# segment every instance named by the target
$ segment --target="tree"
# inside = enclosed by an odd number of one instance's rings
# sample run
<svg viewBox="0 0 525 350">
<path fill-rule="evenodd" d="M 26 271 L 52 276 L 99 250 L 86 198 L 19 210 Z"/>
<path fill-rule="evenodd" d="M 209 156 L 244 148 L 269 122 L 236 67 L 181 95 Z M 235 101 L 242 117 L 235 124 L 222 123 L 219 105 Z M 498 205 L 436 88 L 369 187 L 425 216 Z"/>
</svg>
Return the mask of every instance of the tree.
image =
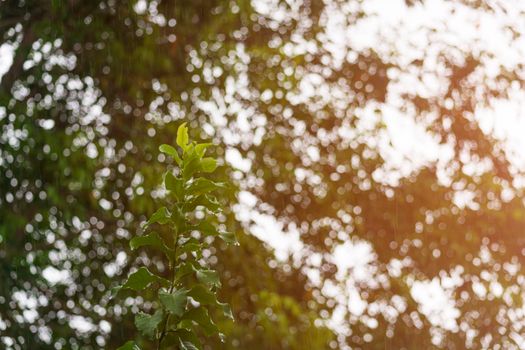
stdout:
<svg viewBox="0 0 525 350">
<path fill-rule="evenodd" d="M 232 178 L 241 190 L 255 194 L 257 210 L 273 215 L 287 231 L 298 232 L 304 252 L 276 265 L 269 251 L 254 236 L 239 234 L 241 245 L 232 252 L 214 245 L 215 268 L 229 279 L 219 297 L 231 301 L 237 313 L 235 326 L 221 325 L 227 336 L 226 348 L 306 348 L 311 334 L 318 338 L 315 349 L 334 340 L 326 329 L 312 326 L 314 319 L 325 321 L 336 313 L 348 329 L 333 347 L 374 348 L 449 348 L 518 347 L 515 335 L 520 333 L 521 277 L 523 212 L 522 191 L 513 181 L 521 175 L 510 163 L 501 143 L 482 130 L 473 115 L 497 97 L 506 98 L 514 85 L 523 86 L 520 69 L 498 69 L 495 75 L 485 74 L 493 53 L 482 49 L 475 51 L 444 41 L 433 41 L 428 53 L 408 64 L 396 59 L 404 54 L 392 48 L 344 46 L 343 51 L 334 51 L 328 27 L 343 15 L 343 29 L 353 29 L 370 16 L 362 3 L 304 1 L 296 4 L 278 1 L 264 5 L 248 2 L 195 1 L 184 3 L 170 1 L 104 2 L 55 1 L 51 7 L 39 1 L 1 3 L 3 39 L 16 47 L 13 64 L 1 82 L 2 142 L 0 279 L 8 281 L 1 288 L 0 316 L 7 326 L 5 338 L 21 347 L 115 347 L 121 344 L 134 324 L 124 305 L 108 305 L 108 290 L 138 265 L 127 246 L 129 238 L 156 208 L 154 185 L 169 160 L 157 156 L 158 145 L 172 142 L 179 120 L 187 121 L 194 140 L 213 138 L 213 156 L 224 162 L 225 153 L 234 149 L 251 165 L 249 171 L 218 169 L 218 178 Z M 379 175 L 391 175 L 387 158 L 378 145 L 385 133 L 383 109 L 398 84 L 389 71 L 422 80 L 429 60 L 439 62 L 436 72 L 443 87 L 433 96 L 411 91 L 398 95 L 402 113 L 414 114 L 432 136 L 452 151 L 446 164 L 432 161 L 390 183 Z M 459 273 L 461 284 L 449 290 L 458 313 L 457 326 L 446 328 L 428 319 L 411 293 L 416 283 L 436 281 L 441 285 Z M 370 278 L 365 280 L 336 265 L 332 256 L 348 242 L 368 244 L 374 258 L 365 264 Z M 16 294 L 33 298 L 44 294 L 47 301 L 38 301 L 38 316 L 34 321 L 22 316 L 25 307 L 11 297 Z M 494 11 L 489 2 L 456 1 L 451 7 L 489 15 Z M 69 275 L 66 286 L 61 282 L 54 285 L 40 275 L 51 265 Z M 90 319 L 95 326 L 88 332 L 76 332 L 70 325 L 77 315 Z M 459 207 L 455 199 L 460 192 L 470 195 L 475 206 Z M 228 225 L 242 231 L 231 208 L 224 208 Z M 348 300 L 366 305 L 361 314 L 348 312 Z M 480 173 L 468 171 L 471 163 L 486 165 Z M 424 5 L 425 1 L 407 1 L 407 9 Z M 163 256 L 139 256 L 159 263 Z M 292 328 L 302 336 L 286 338 Z M 326 295 L 326 289 L 337 290 L 337 295 Z M 104 320 L 113 326 L 105 332 Z M 305 277 L 313 270 L 318 278 Z"/>
<path fill-rule="evenodd" d="M 53 7 L 39 1 L 2 3 L 1 10 L 4 43 L 14 48 L 14 59 L 8 73 L 2 77 L 0 95 L 4 111 L 2 121 L 2 190 L 0 263 L 2 278 L 0 312 L 3 343 L 10 348 L 116 348 L 131 336 L 136 305 L 128 311 L 127 303 L 140 304 L 140 300 L 109 301 L 110 290 L 146 257 L 141 252 L 137 261 L 128 246 L 128 241 L 144 219 L 154 213 L 156 203 L 155 188 L 163 165 L 154 161 L 159 144 L 173 141 L 174 125 L 153 119 L 148 107 L 158 95 L 156 76 L 161 72 L 179 80 L 178 94 L 191 90 L 191 75 L 181 67 L 188 56 L 168 40 L 170 27 L 154 24 L 150 11 L 140 14 L 130 4 L 97 2 L 53 2 Z M 232 254 L 216 243 L 211 249 L 210 261 L 221 271 L 227 271 L 228 281 L 222 299 L 234 301 L 237 323 L 226 332 L 227 343 L 220 346 L 235 347 L 238 342 L 251 346 L 290 347 L 279 337 L 287 329 L 270 329 L 283 326 L 270 321 L 263 330 L 258 319 L 268 307 L 257 300 L 264 291 L 288 301 L 281 318 L 301 334 L 317 334 L 318 344 L 327 344 L 332 338 L 331 333 L 312 324 L 317 315 L 312 307 L 307 308 L 308 295 L 303 287 L 305 280 L 299 271 L 267 267 L 272 255 L 256 238 L 240 234 L 241 245 Z M 203 27 L 210 29 L 196 34 L 193 13 L 207 16 L 217 4 L 205 2 L 184 6 L 184 11 L 166 1 L 162 10 L 170 12 L 177 21 L 177 35 L 195 44 L 201 40 L 197 35 L 212 36 L 220 22 L 226 31 L 233 31 L 247 12 L 233 12 L 228 25 L 217 14 L 203 19 Z M 228 226 L 240 231 L 229 206 L 224 211 Z M 160 265 L 163 257 L 150 251 L 146 258 Z M 257 275 L 247 268 L 246 261 L 258 267 Z M 227 265 L 217 264 L 215 257 L 236 263 Z M 202 127 L 195 127 L 195 139 L 201 139 Z M 284 314 L 294 302 L 294 313 Z M 217 156 L 223 155 L 221 147 L 217 147 Z M 187 101 L 185 109 L 191 110 L 191 102 Z M 169 56 L 156 56 L 157 50 Z"/>
</svg>

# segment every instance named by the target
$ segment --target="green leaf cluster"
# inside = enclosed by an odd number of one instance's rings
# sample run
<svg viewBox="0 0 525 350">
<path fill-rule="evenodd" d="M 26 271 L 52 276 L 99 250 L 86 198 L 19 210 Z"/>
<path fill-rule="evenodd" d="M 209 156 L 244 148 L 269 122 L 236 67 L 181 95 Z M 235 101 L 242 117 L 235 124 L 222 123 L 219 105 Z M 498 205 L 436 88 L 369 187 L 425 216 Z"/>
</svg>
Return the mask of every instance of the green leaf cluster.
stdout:
<svg viewBox="0 0 525 350">
<path fill-rule="evenodd" d="M 156 298 L 154 310 L 150 313 L 138 313 L 135 318 L 135 325 L 143 336 L 152 340 L 157 344 L 157 348 L 203 349 L 199 337 L 204 336 L 208 337 L 216 335 L 223 339 L 223 335 L 211 317 L 209 308 L 216 308 L 227 318 L 234 319 L 229 305 L 221 302 L 217 299 L 217 291 L 221 286 L 220 275 L 205 265 L 201 255 L 207 244 L 206 238 L 211 236 L 220 238 L 230 244 L 237 244 L 234 234 L 220 229 L 217 224 L 217 216 L 220 212 L 220 206 L 214 192 L 227 186 L 213 181 L 203 176 L 217 169 L 217 159 L 203 156 L 210 144 L 199 144 L 189 141 L 188 130 L 185 123 L 178 127 L 176 141 L 178 148 L 168 145 L 159 146 L 159 150 L 174 159 L 180 170 L 176 176 L 170 169 L 163 177 L 164 185 L 169 194 L 167 204 L 151 215 L 145 226 L 146 234 L 131 239 L 130 246 L 132 250 L 146 247 L 157 250 L 164 254 L 169 264 L 168 279 L 165 274 L 161 276 L 144 266 L 130 274 L 126 282 L 115 290 L 130 289 L 139 293 L 154 288 Z M 139 341 L 131 340 L 118 349 L 141 349 Z M 149 229 L 154 225 L 164 226 L 164 235 Z M 195 215 L 195 210 L 204 211 L 204 215 Z"/>
</svg>

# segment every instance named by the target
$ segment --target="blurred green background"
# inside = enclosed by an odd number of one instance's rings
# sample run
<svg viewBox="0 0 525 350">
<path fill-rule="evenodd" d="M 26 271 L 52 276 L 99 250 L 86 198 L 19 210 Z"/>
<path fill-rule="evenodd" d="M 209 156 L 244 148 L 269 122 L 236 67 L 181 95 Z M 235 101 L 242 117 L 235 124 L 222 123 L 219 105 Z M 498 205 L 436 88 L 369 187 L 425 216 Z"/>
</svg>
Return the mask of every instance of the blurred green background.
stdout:
<svg viewBox="0 0 525 350">
<path fill-rule="evenodd" d="M 225 200 L 227 221 L 238 237 L 241 245 L 230 249 L 218 242 L 206 254 L 224 280 L 220 298 L 231 303 L 237 321 L 220 323 L 227 340 L 207 339 L 206 349 L 524 349 L 523 275 L 525 214 L 523 200 L 523 173 L 501 139 L 484 129 L 477 112 L 501 100 L 511 100 L 522 89 L 525 75 L 519 59 L 509 63 L 483 45 L 464 46 L 445 25 L 422 22 L 417 11 L 432 11 L 432 4 L 453 14 L 466 13 L 474 28 L 478 17 L 503 21 L 496 34 L 508 39 L 509 49 L 520 45 L 521 29 L 505 22 L 509 17 L 525 19 L 523 10 L 487 1 L 276 1 L 155 0 L 149 1 L 9 0 L 0 2 L 1 63 L 0 110 L 0 347 L 10 349 L 114 349 L 134 335 L 133 314 L 151 305 L 131 295 L 110 301 L 110 288 L 118 285 L 139 262 L 163 268 L 160 255 L 130 252 L 128 240 L 140 230 L 140 225 L 158 206 L 160 176 L 169 161 L 157 152 L 160 143 L 174 144 L 176 127 L 187 121 L 194 140 L 213 140 L 212 153 L 222 161 L 218 177 L 231 179 L 238 192 Z M 421 37 L 412 48 L 393 45 L 407 33 L 387 31 L 403 24 L 375 22 L 376 10 L 389 3 L 398 9 Z M 392 142 L 391 124 L 397 124 L 407 148 L 431 155 L 414 165 Z M 414 126 L 404 128 L 391 109 L 414 118 Z M 385 37 L 371 47 L 359 42 L 360 35 Z M 419 297 L 418 290 L 437 291 L 439 297 Z M 432 144 L 417 139 L 421 129 Z"/>
</svg>

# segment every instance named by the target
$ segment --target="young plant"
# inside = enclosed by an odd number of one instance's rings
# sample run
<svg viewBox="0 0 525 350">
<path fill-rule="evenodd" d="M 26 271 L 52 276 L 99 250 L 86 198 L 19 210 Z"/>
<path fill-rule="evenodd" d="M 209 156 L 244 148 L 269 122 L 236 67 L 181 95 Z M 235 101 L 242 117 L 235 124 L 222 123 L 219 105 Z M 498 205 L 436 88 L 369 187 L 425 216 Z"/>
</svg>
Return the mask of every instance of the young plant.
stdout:
<svg viewBox="0 0 525 350">
<path fill-rule="evenodd" d="M 141 267 L 129 276 L 126 282 L 116 290 L 127 289 L 144 293 L 154 291 L 156 301 L 153 314 L 137 313 L 134 324 L 144 336 L 155 341 L 157 349 L 167 348 L 185 350 L 201 349 L 199 334 L 210 336 L 218 334 L 222 340 L 223 336 L 210 316 L 209 308 L 219 308 L 226 317 L 234 319 L 229 305 L 217 301 L 217 290 L 221 285 L 218 273 L 205 267 L 202 254 L 209 236 L 219 237 L 228 243 L 236 243 L 234 234 L 219 230 L 216 223 L 221 206 L 212 192 L 225 187 L 223 183 L 218 183 L 204 177 L 204 174 L 214 172 L 217 166 L 215 158 L 204 157 L 206 149 L 210 144 L 197 144 L 189 141 L 187 128 L 184 123 L 178 128 L 176 142 L 180 150 L 165 144 L 158 149 L 174 159 L 180 169 L 176 176 L 172 171 L 167 171 L 163 179 L 165 187 L 169 192 L 167 199 L 168 205 L 160 208 L 150 217 L 145 226 L 147 234 L 133 238 L 129 243 L 133 250 L 147 246 L 158 250 L 164 254 L 168 262 L 168 277 L 159 275 L 151 271 L 146 267 Z M 132 340 L 123 345 L 119 350 L 140 350 L 140 345 Z M 164 226 L 163 234 L 148 230 L 153 225 Z"/>
</svg>

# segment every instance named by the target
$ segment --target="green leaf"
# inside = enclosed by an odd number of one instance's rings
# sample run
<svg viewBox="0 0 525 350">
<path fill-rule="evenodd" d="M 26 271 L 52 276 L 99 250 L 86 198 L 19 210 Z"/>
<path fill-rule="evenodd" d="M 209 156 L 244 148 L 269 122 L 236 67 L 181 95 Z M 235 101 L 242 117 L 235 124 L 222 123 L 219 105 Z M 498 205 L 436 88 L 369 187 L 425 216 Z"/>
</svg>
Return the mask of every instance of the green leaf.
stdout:
<svg viewBox="0 0 525 350">
<path fill-rule="evenodd" d="M 182 317 L 183 320 L 190 320 L 195 322 L 201 326 L 207 336 L 211 336 L 211 335 L 219 333 L 219 329 L 218 328 L 209 315 L 208 311 L 202 307 L 197 307 L 199 308 L 194 308 L 186 312 Z"/>
<path fill-rule="evenodd" d="M 110 293 L 110 299 L 112 299 L 119 293 L 122 288 L 122 286 L 118 286 L 111 288 Z"/>
<path fill-rule="evenodd" d="M 221 232 L 219 233 L 219 237 L 228 244 L 239 245 L 239 244 L 234 233 L 229 232 L 225 231 L 226 232 Z"/>
<path fill-rule="evenodd" d="M 184 166 L 183 171 L 183 176 L 185 180 L 189 179 L 199 170 L 200 170 L 201 165 L 200 164 L 200 160 L 194 156 L 192 158 L 188 160 Z"/>
<path fill-rule="evenodd" d="M 130 242 L 130 248 L 133 250 L 143 246 L 151 246 L 156 248 L 165 253 L 169 259 L 173 255 L 174 251 L 168 248 L 160 236 L 156 232 L 152 232 L 152 233 L 145 235 L 133 238 Z"/>
<path fill-rule="evenodd" d="M 153 214 L 152 215 L 148 221 L 147 220 L 146 226 L 148 226 L 155 223 L 164 224 L 170 222 L 171 214 L 167 208 L 165 207 L 161 207 Z"/>
<path fill-rule="evenodd" d="M 187 349 L 190 350 L 201 350 L 202 346 L 197 335 L 190 329 L 186 329 L 180 328 L 173 332 L 173 335 L 178 339 L 181 350 Z"/>
<path fill-rule="evenodd" d="M 204 156 L 206 149 L 210 146 L 212 146 L 212 143 L 203 143 L 201 144 L 197 144 L 195 147 L 195 152 L 198 157 L 201 158 Z"/>
<path fill-rule="evenodd" d="M 126 288 L 131 289 L 137 291 L 142 290 L 149 286 L 151 283 L 158 282 L 163 285 L 169 285 L 169 281 L 168 281 L 161 277 L 157 276 L 153 274 L 145 267 L 141 267 L 135 272 L 131 274 L 126 282 L 121 288 Z"/>
<path fill-rule="evenodd" d="M 200 252 L 202 249 L 202 244 L 196 239 L 192 237 L 191 237 L 184 242 L 180 241 L 179 246 L 176 252 L 180 255 L 187 253 L 196 252 L 194 251 Z"/>
<path fill-rule="evenodd" d="M 221 208 L 220 204 L 214 197 L 206 195 L 200 195 L 194 199 L 189 202 L 186 207 L 187 212 L 188 211 L 192 211 L 198 206 L 202 206 L 209 210 L 209 211 L 214 213 L 219 212 Z"/>
<path fill-rule="evenodd" d="M 162 292 L 159 293 L 159 298 L 164 307 L 169 311 L 179 317 L 184 313 L 187 302 L 187 295 L 188 289 L 180 289 L 172 293 Z"/>
<path fill-rule="evenodd" d="M 159 146 L 159 151 L 173 157 L 179 166 L 181 165 L 182 161 L 179 156 L 177 150 L 173 147 L 169 145 L 165 144 Z"/>
<path fill-rule="evenodd" d="M 185 341 L 179 338 L 179 346 L 181 350 L 198 350 L 201 348 L 199 347 L 198 347 L 193 343 L 189 341 Z"/>
<path fill-rule="evenodd" d="M 207 284 L 218 288 L 222 285 L 221 284 L 218 272 L 213 270 L 198 270 L 197 268 L 196 273 L 197 279 L 202 283 Z"/>
<path fill-rule="evenodd" d="M 190 243 L 179 249 L 178 250 L 179 255 L 181 255 L 185 253 L 197 252 L 200 253 L 202 246 L 201 244 L 194 243 Z M 199 255 L 201 255 L 200 254 L 196 254 Z"/>
<path fill-rule="evenodd" d="M 215 236 L 219 233 L 217 229 L 214 225 L 207 221 L 202 221 L 196 225 L 192 226 L 192 228 L 200 232 L 204 235 L 209 236 Z"/>
<path fill-rule="evenodd" d="M 189 274 L 193 273 L 194 269 L 193 264 L 190 262 L 185 262 L 180 264 L 176 267 L 175 280 L 177 282 L 181 280 L 181 279 Z"/>
<path fill-rule="evenodd" d="M 163 145 L 159 146 L 159 151 L 161 152 L 169 155 L 172 156 L 175 154 L 178 154 L 176 149 L 175 148 L 171 146 L 166 144 L 161 144 Z"/>
<path fill-rule="evenodd" d="M 220 308 L 223 312 L 224 316 L 229 318 L 233 320 L 234 319 L 233 314 L 231 308 L 228 304 L 219 302 L 216 298 L 216 295 L 210 291 L 202 285 L 195 285 L 187 294 L 200 304 L 203 305 L 207 305 L 216 306 Z"/>
<path fill-rule="evenodd" d="M 166 189 L 172 192 L 176 196 L 178 201 L 183 201 L 184 199 L 184 183 L 182 179 L 179 179 L 174 176 L 171 172 L 172 171 L 167 171 L 164 177 L 164 182 Z"/>
<path fill-rule="evenodd" d="M 183 212 L 179 206 L 180 205 L 176 205 L 171 209 L 173 209 L 173 213 L 171 215 L 171 220 L 177 227 L 180 233 L 181 232 L 185 232 L 187 224 L 186 219 L 185 213 Z"/>
<path fill-rule="evenodd" d="M 190 184 L 188 190 L 193 196 L 197 196 L 216 190 L 220 188 L 224 188 L 224 184 L 222 183 L 217 183 L 207 179 L 203 178 L 198 178 Z"/>
<path fill-rule="evenodd" d="M 187 122 L 183 123 L 178 127 L 176 141 L 177 145 L 178 145 L 185 151 L 186 151 L 188 143 L 189 143 L 188 128 L 186 127 L 186 123 Z"/>
<path fill-rule="evenodd" d="M 232 310 L 229 304 L 225 303 L 217 302 L 217 304 L 222 310 L 223 311 L 223 315 L 231 319 L 232 320 L 234 320 L 234 318 Z"/>
<path fill-rule="evenodd" d="M 221 232 L 212 224 L 206 221 L 203 221 L 196 225 L 192 226 L 192 229 L 196 230 L 207 236 L 218 236 L 224 241 L 229 244 L 238 245 L 238 242 L 234 233 L 229 232 L 225 231 Z"/>
<path fill-rule="evenodd" d="M 129 341 L 120 347 L 116 349 L 118 350 L 141 350 L 139 346 L 133 341 Z"/>
<path fill-rule="evenodd" d="M 216 170 L 217 166 L 217 162 L 214 158 L 206 157 L 208 158 L 203 158 L 200 163 L 202 171 L 208 173 L 210 173 Z"/>
<path fill-rule="evenodd" d="M 154 334 L 157 327 L 163 319 L 163 313 L 161 309 L 159 309 L 152 315 L 146 314 L 141 312 L 136 315 L 135 320 L 135 324 L 138 330 L 144 335 L 152 338 Z"/>
<path fill-rule="evenodd" d="M 217 304 L 217 300 L 215 294 L 202 285 L 195 285 L 188 293 L 188 295 L 194 299 L 196 301 L 202 305 L 215 305 Z"/>
</svg>

